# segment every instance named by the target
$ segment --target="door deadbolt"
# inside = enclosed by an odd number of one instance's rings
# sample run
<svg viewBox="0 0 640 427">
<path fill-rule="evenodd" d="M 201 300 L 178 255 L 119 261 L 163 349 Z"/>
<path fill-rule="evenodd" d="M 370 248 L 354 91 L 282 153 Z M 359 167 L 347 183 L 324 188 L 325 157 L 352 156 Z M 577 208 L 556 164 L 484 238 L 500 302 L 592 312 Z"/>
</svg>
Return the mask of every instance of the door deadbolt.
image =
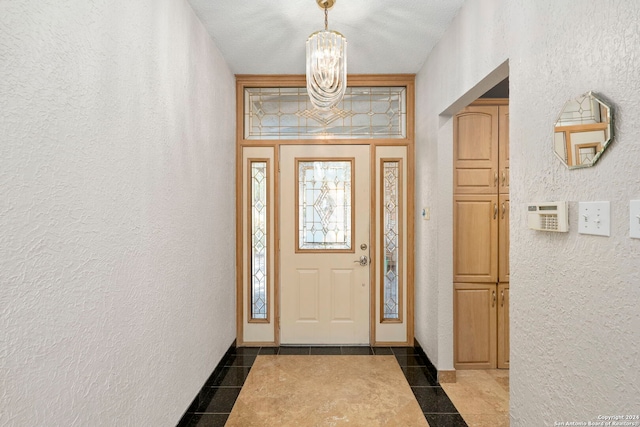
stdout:
<svg viewBox="0 0 640 427">
<path fill-rule="evenodd" d="M 367 244 L 364 244 L 364 243 L 360 245 L 361 250 L 366 250 L 368 248 Z"/>
</svg>

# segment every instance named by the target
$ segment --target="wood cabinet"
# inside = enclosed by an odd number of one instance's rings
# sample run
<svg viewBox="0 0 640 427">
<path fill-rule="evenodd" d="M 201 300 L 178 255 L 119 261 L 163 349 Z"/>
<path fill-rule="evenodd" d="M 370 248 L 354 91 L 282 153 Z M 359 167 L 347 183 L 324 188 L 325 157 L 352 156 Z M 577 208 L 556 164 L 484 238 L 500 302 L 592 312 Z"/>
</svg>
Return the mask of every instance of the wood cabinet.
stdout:
<svg viewBox="0 0 640 427">
<path fill-rule="evenodd" d="M 454 126 L 454 278 L 454 362 L 456 369 L 471 369 L 508 368 L 509 364 L 509 185 L 509 110 L 504 100 L 498 101 L 483 100 L 481 105 L 472 105 L 464 109 L 455 117 Z"/>
<path fill-rule="evenodd" d="M 499 159 L 498 163 L 499 177 L 499 194 L 509 194 L 509 105 L 502 105 L 498 107 L 499 126 Z"/>
<path fill-rule="evenodd" d="M 455 308 L 454 315 L 454 356 L 456 369 L 488 369 L 496 367 L 497 347 L 497 314 L 496 310 L 497 298 L 497 292 L 495 284 L 469 283 L 457 283 L 454 287 L 454 304 Z"/>
<path fill-rule="evenodd" d="M 499 208 L 497 195 L 479 194 L 481 195 L 460 195 L 454 197 L 454 282 L 496 282 L 498 274 L 498 242 L 496 238 L 498 234 L 498 224 Z"/>
<path fill-rule="evenodd" d="M 454 120 L 454 193 L 459 194 L 495 194 L 498 187 L 499 177 L 498 165 L 499 157 L 499 125 L 498 106 L 480 106 L 478 107 L 467 107 L 457 114 Z"/>
<path fill-rule="evenodd" d="M 498 292 L 497 296 L 498 300 L 497 305 L 497 325 L 498 329 L 497 338 L 498 347 L 497 356 L 497 367 L 503 369 L 509 369 L 509 354 L 510 348 L 509 339 L 510 335 L 509 324 L 509 283 L 502 283 L 498 285 Z"/>
<path fill-rule="evenodd" d="M 454 194 L 509 194 L 509 105 L 488 105 L 486 106 L 470 106 L 463 109 L 454 119 Z"/>
<path fill-rule="evenodd" d="M 505 282 L 509 282 L 509 216 L 510 207 L 509 200 L 509 195 L 499 195 L 499 214 L 497 247 L 498 245 L 498 282 L 504 283 Z"/>
<path fill-rule="evenodd" d="M 498 285 L 478 283 L 455 283 L 454 288 L 454 305 L 456 309 L 454 313 L 454 356 L 456 369 L 491 369 L 496 368 L 509 369 L 509 283 L 502 283 Z"/>
</svg>

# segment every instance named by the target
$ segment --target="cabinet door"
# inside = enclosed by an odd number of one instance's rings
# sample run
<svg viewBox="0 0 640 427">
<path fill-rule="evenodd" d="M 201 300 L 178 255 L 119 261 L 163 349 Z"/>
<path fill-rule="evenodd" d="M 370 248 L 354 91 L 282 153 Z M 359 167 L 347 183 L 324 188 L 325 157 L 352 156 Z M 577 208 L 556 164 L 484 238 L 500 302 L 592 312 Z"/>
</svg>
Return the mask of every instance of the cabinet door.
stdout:
<svg viewBox="0 0 640 427">
<path fill-rule="evenodd" d="M 497 366 L 498 368 L 507 369 L 509 368 L 510 337 L 510 331 L 509 324 L 510 320 L 509 315 L 509 283 L 500 283 L 498 286 L 498 296 L 499 300 L 498 309 L 498 355 Z"/>
<path fill-rule="evenodd" d="M 498 238 L 499 256 L 498 258 L 499 282 L 509 282 L 509 244 L 510 246 L 509 237 L 509 195 L 500 195 L 499 200 L 499 221 Z"/>
<path fill-rule="evenodd" d="M 455 116 L 454 123 L 454 194 L 486 194 L 497 193 L 499 177 L 498 166 L 499 153 L 498 148 L 499 129 L 498 124 L 498 106 L 468 106 Z"/>
<path fill-rule="evenodd" d="M 497 227 L 499 211 L 497 195 L 464 195 L 454 197 L 454 282 L 497 282 L 498 249 L 497 232 Z"/>
<path fill-rule="evenodd" d="M 498 162 L 499 170 L 499 190 L 500 194 L 509 194 L 509 106 L 507 105 L 499 106 L 499 164 Z"/>
<path fill-rule="evenodd" d="M 496 369 L 497 337 L 497 321 L 496 317 L 497 293 L 495 284 L 478 284 L 456 283 L 454 287 L 454 365 L 456 369 Z"/>
</svg>

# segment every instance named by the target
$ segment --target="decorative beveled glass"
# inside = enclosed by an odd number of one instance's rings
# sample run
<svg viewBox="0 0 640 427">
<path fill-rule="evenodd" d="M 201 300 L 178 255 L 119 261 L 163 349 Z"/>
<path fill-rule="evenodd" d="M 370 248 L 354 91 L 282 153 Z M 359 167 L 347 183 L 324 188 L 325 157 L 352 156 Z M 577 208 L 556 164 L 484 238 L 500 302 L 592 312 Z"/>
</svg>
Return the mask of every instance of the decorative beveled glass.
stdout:
<svg viewBox="0 0 640 427">
<path fill-rule="evenodd" d="M 401 214 L 401 174 L 400 161 L 382 161 L 382 183 L 383 195 L 382 218 L 382 228 L 383 254 L 384 258 L 382 266 L 383 286 L 383 307 L 382 320 L 400 320 L 401 282 L 401 264 L 400 260 L 401 250 L 400 238 Z"/>
<path fill-rule="evenodd" d="M 268 223 L 267 177 L 268 169 L 266 161 L 251 161 L 251 168 L 250 193 L 251 201 L 250 229 L 251 233 L 250 261 L 251 267 L 250 273 L 251 287 L 251 319 L 268 319 L 267 281 L 268 282 L 267 260 L 268 254 L 268 235 L 267 231 Z"/>
<path fill-rule="evenodd" d="M 351 250 L 352 244 L 352 161 L 298 161 L 298 249 L 303 250 Z"/>
<path fill-rule="evenodd" d="M 244 97 L 244 137 L 248 140 L 334 139 L 402 139 L 407 137 L 407 87 L 349 87 L 340 103 L 327 111 L 317 110 L 312 104 L 305 88 L 299 87 L 273 88 L 245 88 Z"/>
</svg>

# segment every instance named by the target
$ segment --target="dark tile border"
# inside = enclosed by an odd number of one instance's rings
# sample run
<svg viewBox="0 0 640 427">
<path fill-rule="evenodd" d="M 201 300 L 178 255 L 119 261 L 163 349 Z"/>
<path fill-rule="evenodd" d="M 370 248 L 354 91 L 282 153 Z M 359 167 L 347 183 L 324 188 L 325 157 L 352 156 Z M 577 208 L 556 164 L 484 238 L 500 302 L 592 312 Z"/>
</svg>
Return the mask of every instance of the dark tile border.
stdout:
<svg viewBox="0 0 640 427">
<path fill-rule="evenodd" d="M 200 413 L 219 414 L 230 414 L 233 407 L 241 391 L 242 387 L 240 386 L 230 386 L 226 387 L 208 387 L 204 399 L 201 403 L 200 407 L 196 410 L 196 414 Z"/>
<path fill-rule="evenodd" d="M 218 364 L 214 369 L 211 375 L 207 379 L 178 423 L 176 427 L 188 427 L 194 414 L 203 403 L 205 401 L 208 390 L 207 384 L 211 384 L 219 375 L 232 357 L 236 352 L 236 342 L 235 339 Z"/>
<path fill-rule="evenodd" d="M 374 355 L 394 355 L 393 351 L 392 351 L 391 347 L 372 347 L 372 349 L 374 353 Z"/>
<path fill-rule="evenodd" d="M 258 355 L 277 355 L 279 352 L 279 347 L 261 347 L 259 351 Z"/>
<path fill-rule="evenodd" d="M 311 346 L 281 346 L 278 351 L 278 355 L 310 355 L 310 352 Z"/>
<path fill-rule="evenodd" d="M 342 348 L 339 346 L 329 346 L 325 347 L 311 347 L 310 352 L 311 355 L 341 355 L 342 353 Z"/>
<path fill-rule="evenodd" d="M 433 378 L 437 379 L 438 377 L 438 373 L 437 369 L 432 363 L 422 348 L 419 342 L 415 339 L 414 340 L 414 347 L 417 353 L 418 354 L 424 359 L 426 368 Z"/>
<path fill-rule="evenodd" d="M 191 419 L 188 425 L 190 427 L 196 426 L 219 427 L 224 427 L 228 418 L 229 414 L 211 414 L 203 413 L 201 414 L 194 414 Z"/>
<path fill-rule="evenodd" d="M 455 414 L 459 412 L 443 389 L 439 386 L 416 386 L 411 388 L 424 414 Z"/>
<path fill-rule="evenodd" d="M 418 341 L 414 338 L 414 346 L 415 352 L 424 362 L 423 368 L 431 375 L 431 379 L 427 378 L 427 382 L 432 380 L 432 385 L 420 386 L 411 386 L 413 392 L 428 422 L 431 427 L 467 427 L 466 423 L 449 397 L 444 389 L 442 389 L 438 380 L 438 373 L 437 369 L 430 360 L 422 348 Z M 402 368 L 409 382 L 411 367 Z"/>
<path fill-rule="evenodd" d="M 467 427 L 467 424 L 459 413 L 453 414 L 424 414 L 430 427 Z"/>
</svg>

